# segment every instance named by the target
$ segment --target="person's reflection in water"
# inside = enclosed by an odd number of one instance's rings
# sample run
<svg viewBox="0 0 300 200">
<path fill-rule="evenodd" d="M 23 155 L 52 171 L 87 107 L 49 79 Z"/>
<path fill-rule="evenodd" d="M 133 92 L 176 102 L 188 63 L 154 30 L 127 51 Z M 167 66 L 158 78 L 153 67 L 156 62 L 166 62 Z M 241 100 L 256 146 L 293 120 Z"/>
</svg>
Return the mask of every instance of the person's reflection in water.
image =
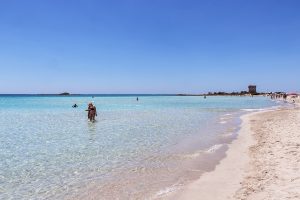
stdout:
<svg viewBox="0 0 300 200">
<path fill-rule="evenodd" d="M 88 123 L 88 127 L 89 141 L 91 143 L 95 142 L 96 132 L 97 128 L 96 130 L 96 123 Z"/>
</svg>

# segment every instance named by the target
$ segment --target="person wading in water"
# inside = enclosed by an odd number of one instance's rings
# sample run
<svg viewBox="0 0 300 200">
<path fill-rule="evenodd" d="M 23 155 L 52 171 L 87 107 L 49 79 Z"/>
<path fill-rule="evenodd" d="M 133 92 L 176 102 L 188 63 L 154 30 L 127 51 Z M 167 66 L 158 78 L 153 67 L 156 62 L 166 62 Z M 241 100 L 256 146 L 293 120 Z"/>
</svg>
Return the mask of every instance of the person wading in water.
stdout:
<svg viewBox="0 0 300 200">
<path fill-rule="evenodd" d="M 96 107 L 91 103 L 88 104 L 88 109 L 85 111 L 88 111 L 88 119 L 92 122 L 96 121 L 95 120 L 95 116 L 97 116 L 97 114 Z"/>
</svg>

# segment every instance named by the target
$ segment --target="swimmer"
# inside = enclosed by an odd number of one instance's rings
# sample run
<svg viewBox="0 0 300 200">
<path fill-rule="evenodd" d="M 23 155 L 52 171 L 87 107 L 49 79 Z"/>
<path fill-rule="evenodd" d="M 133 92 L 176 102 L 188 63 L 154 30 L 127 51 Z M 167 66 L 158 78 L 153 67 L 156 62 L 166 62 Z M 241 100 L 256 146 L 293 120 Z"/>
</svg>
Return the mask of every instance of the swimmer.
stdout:
<svg viewBox="0 0 300 200">
<path fill-rule="evenodd" d="M 76 103 L 71 107 L 75 108 L 79 107 L 78 106 Z"/>
</svg>

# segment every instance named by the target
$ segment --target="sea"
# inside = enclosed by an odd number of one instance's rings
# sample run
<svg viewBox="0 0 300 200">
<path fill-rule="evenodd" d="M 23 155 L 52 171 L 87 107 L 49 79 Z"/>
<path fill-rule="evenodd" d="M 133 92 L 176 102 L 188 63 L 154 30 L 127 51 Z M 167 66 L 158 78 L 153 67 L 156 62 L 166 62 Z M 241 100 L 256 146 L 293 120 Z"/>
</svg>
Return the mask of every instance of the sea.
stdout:
<svg viewBox="0 0 300 200">
<path fill-rule="evenodd" d="M 275 108 L 281 104 L 266 97 L 207 96 L 206 100 L 203 96 L 152 95 L 76 95 L 66 96 L 44 95 L 0 95 L 0 199 L 110 199 L 161 199 L 170 194 L 177 191 L 190 182 L 199 178 L 204 172 L 212 170 L 225 155 L 228 146 L 237 136 L 241 124 L 240 115 L 255 111 Z M 88 121 L 86 108 L 90 101 L 97 107 L 97 115 L 95 123 Z M 76 103 L 79 107 L 71 108 Z"/>
</svg>

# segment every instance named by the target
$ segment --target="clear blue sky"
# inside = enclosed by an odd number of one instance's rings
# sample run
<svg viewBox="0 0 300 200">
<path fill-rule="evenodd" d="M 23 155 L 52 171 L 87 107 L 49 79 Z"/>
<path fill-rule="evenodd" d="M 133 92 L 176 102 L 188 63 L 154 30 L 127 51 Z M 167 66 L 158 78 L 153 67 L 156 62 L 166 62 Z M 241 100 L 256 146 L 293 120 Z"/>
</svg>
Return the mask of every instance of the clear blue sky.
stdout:
<svg viewBox="0 0 300 200">
<path fill-rule="evenodd" d="M 0 0 L 0 93 L 56 93 L 68 91 L 72 93 L 198 93 L 212 91 L 236 91 L 245 90 L 248 84 L 257 84 L 260 91 L 282 90 L 287 91 L 300 91 L 300 0 L 294 0 L 153 0 L 94 0 Z"/>
</svg>

